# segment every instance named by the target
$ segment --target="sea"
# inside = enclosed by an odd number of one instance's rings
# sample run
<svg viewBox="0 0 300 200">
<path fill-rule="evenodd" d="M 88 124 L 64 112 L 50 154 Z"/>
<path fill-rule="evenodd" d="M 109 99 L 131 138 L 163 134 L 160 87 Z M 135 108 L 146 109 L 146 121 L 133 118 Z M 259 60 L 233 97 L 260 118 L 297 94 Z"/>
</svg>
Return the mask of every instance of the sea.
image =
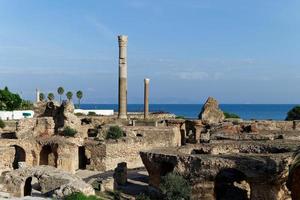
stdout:
<svg viewBox="0 0 300 200">
<path fill-rule="evenodd" d="M 239 115 L 242 119 L 247 120 L 283 120 L 286 118 L 287 112 L 295 106 L 295 104 L 221 104 L 220 107 L 223 111 Z M 150 104 L 149 107 L 150 112 L 162 112 L 160 111 L 166 112 L 173 113 L 179 116 L 184 116 L 185 118 L 194 119 L 198 117 L 198 115 L 202 108 L 203 104 Z M 112 109 L 117 111 L 119 105 L 115 104 L 81 104 L 80 109 Z M 128 104 L 128 112 L 143 112 L 143 104 Z"/>
</svg>

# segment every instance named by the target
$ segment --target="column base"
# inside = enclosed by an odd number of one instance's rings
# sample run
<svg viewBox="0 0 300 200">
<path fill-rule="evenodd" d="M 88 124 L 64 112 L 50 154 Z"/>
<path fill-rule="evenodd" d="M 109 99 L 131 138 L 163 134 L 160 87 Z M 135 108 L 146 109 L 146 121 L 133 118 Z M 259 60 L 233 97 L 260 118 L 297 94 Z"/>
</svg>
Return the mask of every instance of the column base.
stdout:
<svg viewBox="0 0 300 200">
<path fill-rule="evenodd" d="M 120 119 L 127 119 L 127 115 L 125 114 L 119 114 L 118 117 Z"/>
</svg>

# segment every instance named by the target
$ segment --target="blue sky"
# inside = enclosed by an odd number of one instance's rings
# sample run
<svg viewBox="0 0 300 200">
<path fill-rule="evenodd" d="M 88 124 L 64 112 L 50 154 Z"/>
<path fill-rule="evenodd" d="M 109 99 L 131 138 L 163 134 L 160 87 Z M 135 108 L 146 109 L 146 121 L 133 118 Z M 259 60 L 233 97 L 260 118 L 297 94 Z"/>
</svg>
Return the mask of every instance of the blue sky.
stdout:
<svg viewBox="0 0 300 200">
<path fill-rule="evenodd" d="M 56 91 L 57 86 L 64 86 L 65 90 L 75 91 L 81 89 L 84 93 L 83 103 L 117 103 L 118 53 L 117 34 L 125 34 L 129 35 L 128 52 L 128 103 L 143 103 L 143 78 L 150 78 L 151 103 L 203 103 L 208 96 L 214 96 L 222 103 L 300 103 L 300 1 L 294 0 L 150 0 L 28 0 L 0 0 L 0 87 L 8 86 L 11 90 L 21 93 L 24 98 L 33 99 L 35 88 L 39 88 L 46 93 Z"/>
</svg>

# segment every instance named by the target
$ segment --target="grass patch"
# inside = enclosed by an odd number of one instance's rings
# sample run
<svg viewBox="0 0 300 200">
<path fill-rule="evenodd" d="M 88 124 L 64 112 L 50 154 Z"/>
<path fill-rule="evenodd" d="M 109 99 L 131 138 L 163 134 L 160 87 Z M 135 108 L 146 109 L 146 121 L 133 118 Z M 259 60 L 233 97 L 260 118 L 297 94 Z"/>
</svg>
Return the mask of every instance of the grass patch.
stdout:
<svg viewBox="0 0 300 200">
<path fill-rule="evenodd" d="M 102 200 L 102 199 L 94 195 L 92 195 L 88 196 L 80 192 L 77 192 L 73 193 L 65 197 L 64 200 Z"/>
</svg>

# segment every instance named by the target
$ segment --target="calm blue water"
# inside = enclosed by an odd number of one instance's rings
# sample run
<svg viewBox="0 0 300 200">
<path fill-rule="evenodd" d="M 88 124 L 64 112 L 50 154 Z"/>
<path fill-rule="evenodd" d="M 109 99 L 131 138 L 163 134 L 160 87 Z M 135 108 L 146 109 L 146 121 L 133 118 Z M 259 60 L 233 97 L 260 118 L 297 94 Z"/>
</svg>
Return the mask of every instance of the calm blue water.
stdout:
<svg viewBox="0 0 300 200">
<path fill-rule="evenodd" d="M 234 113 L 238 115 L 243 119 L 265 119 L 280 120 L 284 120 L 288 111 L 296 105 L 288 104 L 221 104 L 220 106 L 223 111 L 230 112 Z M 199 104 L 150 104 L 150 112 L 159 111 L 163 111 L 173 113 L 177 115 L 185 116 L 187 118 L 197 118 L 198 115 L 203 105 Z M 117 112 L 118 106 L 117 104 L 82 104 L 81 107 L 83 109 L 113 109 Z M 128 104 L 128 112 L 143 112 L 143 104 Z"/>
</svg>

